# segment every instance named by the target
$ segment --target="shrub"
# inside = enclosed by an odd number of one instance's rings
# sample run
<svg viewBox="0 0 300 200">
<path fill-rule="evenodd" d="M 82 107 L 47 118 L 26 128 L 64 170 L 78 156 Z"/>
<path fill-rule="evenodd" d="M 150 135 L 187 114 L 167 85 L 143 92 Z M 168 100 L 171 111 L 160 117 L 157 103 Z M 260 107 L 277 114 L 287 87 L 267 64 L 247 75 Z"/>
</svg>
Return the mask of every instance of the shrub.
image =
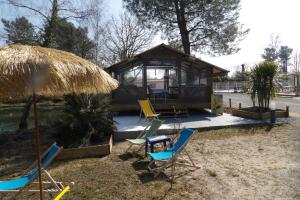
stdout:
<svg viewBox="0 0 300 200">
<path fill-rule="evenodd" d="M 113 122 L 111 114 L 110 98 L 107 96 L 99 94 L 94 95 L 92 94 L 69 94 L 64 96 L 65 106 L 62 117 L 55 122 L 55 126 L 58 130 L 56 136 L 57 142 L 66 147 L 72 147 L 85 146 L 106 141 L 110 135 L 114 130 Z"/>
<path fill-rule="evenodd" d="M 263 110 L 268 110 L 269 106 L 270 99 L 275 96 L 274 78 L 276 74 L 278 69 L 278 65 L 273 62 L 268 61 L 264 61 L 256 65 L 254 69 L 252 69 L 250 77 L 251 85 L 251 98 L 253 102 L 253 105 L 255 105 L 255 101 L 257 98 L 258 106 L 261 112 Z"/>
</svg>

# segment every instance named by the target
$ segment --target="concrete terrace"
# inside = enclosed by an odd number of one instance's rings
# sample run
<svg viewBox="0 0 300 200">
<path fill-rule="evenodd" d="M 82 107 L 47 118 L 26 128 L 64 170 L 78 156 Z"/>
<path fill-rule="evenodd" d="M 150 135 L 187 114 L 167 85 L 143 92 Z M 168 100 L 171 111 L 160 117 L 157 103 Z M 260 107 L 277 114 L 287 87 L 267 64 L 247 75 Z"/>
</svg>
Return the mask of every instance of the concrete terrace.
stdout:
<svg viewBox="0 0 300 200">
<path fill-rule="evenodd" d="M 176 118 L 165 118 L 161 117 L 160 119 L 164 121 L 163 125 L 160 128 L 160 133 L 168 133 L 175 129 L 178 129 L 184 127 L 194 129 L 217 128 L 232 126 L 253 125 L 261 124 L 266 123 L 263 121 L 255 120 L 238 117 L 225 113 L 223 115 L 217 116 L 213 115 L 208 112 L 204 113 L 198 114 L 192 114 L 188 116 L 184 117 Z M 116 129 L 115 139 L 123 139 L 135 137 L 140 131 L 144 130 L 147 124 L 144 118 L 140 119 L 136 114 L 131 116 L 127 115 L 125 116 L 115 116 L 114 119 L 117 131 Z"/>
</svg>

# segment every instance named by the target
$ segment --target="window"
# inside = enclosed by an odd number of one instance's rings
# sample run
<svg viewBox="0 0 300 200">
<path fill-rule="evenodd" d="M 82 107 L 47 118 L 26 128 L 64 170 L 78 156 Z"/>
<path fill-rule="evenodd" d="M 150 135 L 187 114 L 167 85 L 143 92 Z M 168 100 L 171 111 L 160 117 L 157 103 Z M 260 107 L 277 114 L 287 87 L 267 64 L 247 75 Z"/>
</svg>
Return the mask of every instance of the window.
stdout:
<svg viewBox="0 0 300 200">
<path fill-rule="evenodd" d="M 176 71 L 174 67 L 156 66 L 151 66 L 147 67 L 147 84 L 153 89 L 168 89 L 169 87 L 173 87 L 177 86 L 178 81 L 177 80 L 177 75 Z"/>
<path fill-rule="evenodd" d="M 181 85 L 187 85 L 187 71 L 185 69 L 181 69 Z"/>
<path fill-rule="evenodd" d="M 187 68 L 182 68 L 181 73 L 181 85 L 186 85 L 203 86 L 207 86 L 207 70 L 200 70 L 197 68 L 193 67 L 189 67 Z"/>
<path fill-rule="evenodd" d="M 150 88 L 155 89 L 164 89 L 165 85 L 166 69 L 157 67 L 156 68 L 150 67 L 152 68 L 147 68 L 147 83 Z"/>
<path fill-rule="evenodd" d="M 127 71 L 121 73 L 121 84 L 126 85 L 134 85 L 138 87 L 143 87 L 143 67 L 141 66 L 137 66 Z"/>
<path fill-rule="evenodd" d="M 190 77 L 190 81 L 191 85 L 199 85 L 199 70 L 197 68 L 193 67 L 189 68 L 191 69 Z"/>
<path fill-rule="evenodd" d="M 199 76 L 200 78 L 199 82 L 201 86 L 207 86 L 207 70 L 201 70 Z"/>
<path fill-rule="evenodd" d="M 170 87 L 174 87 L 178 86 L 177 74 L 175 69 L 174 68 L 170 68 L 172 69 L 169 69 L 169 85 Z"/>
<path fill-rule="evenodd" d="M 207 78 L 200 78 L 200 85 L 203 86 L 207 86 Z"/>
</svg>

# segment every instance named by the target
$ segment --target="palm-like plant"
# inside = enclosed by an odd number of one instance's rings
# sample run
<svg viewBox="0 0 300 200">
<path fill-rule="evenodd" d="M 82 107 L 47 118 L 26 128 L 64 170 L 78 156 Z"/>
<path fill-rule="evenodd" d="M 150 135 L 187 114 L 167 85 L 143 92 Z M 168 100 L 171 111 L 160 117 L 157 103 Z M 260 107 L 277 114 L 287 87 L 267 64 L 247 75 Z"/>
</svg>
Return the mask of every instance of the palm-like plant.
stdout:
<svg viewBox="0 0 300 200">
<path fill-rule="evenodd" d="M 93 95 L 95 94 L 69 94 L 64 96 L 65 103 L 65 107 L 63 117 L 56 122 L 56 126 L 59 127 L 58 133 L 56 137 L 59 143 L 60 143 L 66 147 L 70 147 L 87 146 L 92 143 L 98 143 L 105 140 L 113 131 L 114 127 L 111 112 L 110 100 L 109 96 L 99 94 Z"/>
<path fill-rule="evenodd" d="M 252 69 L 250 77 L 251 83 L 251 98 L 254 106 L 255 102 L 257 98 L 258 106 L 260 111 L 264 110 L 268 110 L 269 106 L 270 99 L 275 96 L 275 89 L 274 78 L 276 74 L 278 69 L 278 65 L 273 62 L 267 61 L 265 61 L 256 65 L 254 69 Z"/>
</svg>

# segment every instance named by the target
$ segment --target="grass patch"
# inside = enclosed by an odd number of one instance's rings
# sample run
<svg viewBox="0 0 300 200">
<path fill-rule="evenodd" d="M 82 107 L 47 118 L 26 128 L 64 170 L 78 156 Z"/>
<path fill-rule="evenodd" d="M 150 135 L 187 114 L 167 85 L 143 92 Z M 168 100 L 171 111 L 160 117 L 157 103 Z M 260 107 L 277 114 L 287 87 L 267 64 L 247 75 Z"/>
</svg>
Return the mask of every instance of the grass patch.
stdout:
<svg viewBox="0 0 300 200">
<path fill-rule="evenodd" d="M 208 190 L 204 188 L 206 183 L 203 177 L 195 179 L 190 178 L 189 181 L 182 181 L 183 179 L 176 180 L 171 190 L 170 182 L 162 176 L 158 178 L 154 178 L 153 174 L 149 173 L 146 167 L 150 160 L 141 156 L 130 156 L 124 153 L 128 145 L 125 141 L 115 144 L 113 153 L 108 156 L 97 158 L 90 158 L 56 162 L 51 168 L 50 172 L 56 180 L 64 182 L 71 187 L 71 192 L 66 194 L 64 199 L 68 200 L 91 199 L 122 199 L 126 200 L 155 199 L 175 200 L 180 199 L 189 199 L 191 194 L 195 192 L 190 184 L 199 185 L 203 185 L 204 198 Z M 31 129 L 25 136 L 15 137 L 13 135 L 7 136 L 3 143 L 0 143 L 0 152 L 5 152 L 5 154 L 0 154 L 0 180 L 12 178 L 17 175 L 21 175 L 34 159 L 33 131 Z M 194 139 L 198 139 L 219 140 L 225 138 L 239 136 L 244 136 L 258 134 L 269 134 L 285 132 L 288 125 L 283 126 L 269 127 L 268 126 L 260 127 L 231 128 L 225 129 L 202 131 L 195 135 Z M 53 140 L 50 129 L 41 127 L 43 145 L 44 149 L 50 145 Z M 207 169 L 199 169 L 198 173 L 202 171 L 212 177 L 221 177 L 223 174 L 217 174 L 217 170 Z M 38 199 L 38 194 L 22 194 L 18 199 Z M 238 173 L 232 173 L 231 177 L 238 177 Z M 246 185 L 248 180 L 240 180 Z M 211 177 L 209 181 L 215 181 Z M 75 182 L 74 186 L 71 182 Z"/>
<path fill-rule="evenodd" d="M 236 136 L 242 136 L 260 134 L 269 134 L 281 132 L 289 126 L 290 125 L 287 124 L 283 125 L 274 125 L 276 126 L 268 125 L 264 125 L 253 127 L 245 126 L 247 127 L 239 127 L 225 128 L 213 130 L 201 130 L 197 131 L 200 133 L 194 135 L 193 139 L 200 139 L 198 140 L 205 139 L 221 139 L 228 138 Z"/>
</svg>

